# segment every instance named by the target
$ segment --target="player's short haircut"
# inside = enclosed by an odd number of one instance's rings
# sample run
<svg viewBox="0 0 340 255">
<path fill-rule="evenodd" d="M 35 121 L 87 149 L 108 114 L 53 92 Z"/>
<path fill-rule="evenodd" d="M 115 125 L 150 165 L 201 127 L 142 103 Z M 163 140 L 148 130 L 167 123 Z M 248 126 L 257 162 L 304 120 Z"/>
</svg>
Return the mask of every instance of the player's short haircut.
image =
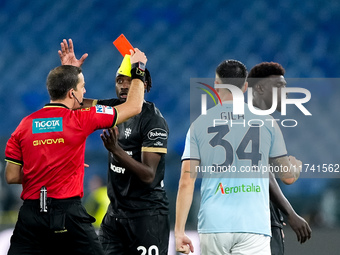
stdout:
<svg viewBox="0 0 340 255">
<path fill-rule="evenodd" d="M 262 62 L 262 63 L 255 65 L 250 71 L 248 77 L 248 87 L 252 87 L 258 82 L 262 79 L 274 75 L 283 75 L 285 74 L 285 70 L 279 63 L 273 62 Z"/>
<path fill-rule="evenodd" d="M 152 86 L 152 82 L 151 75 L 148 69 L 145 69 L 145 77 L 146 91 L 149 92 Z"/>
<path fill-rule="evenodd" d="M 236 86 L 240 88 L 242 88 L 245 83 L 247 76 L 247 70 L 245 65 L 239 61 L 235 60 L 225 60 L 218 65 L 216 69 L 216 73 L 223 83 L 224 84 L 231 84 Z"/>
<path fill-rule="evenodd" d="M 56 100 L 65 99 L 68 91 L 72 88 L 76 90 L 77 90 L 77 85 L 79 81 L 79 77 L 78 76 L 82 71 L 83 70 L 79 67 L 68 65 L 63 65 L 55 68 L 50 71 L 47 78 L 46 84 L 48 92 L 50 96 L 51 100 Z"/>
</svg>

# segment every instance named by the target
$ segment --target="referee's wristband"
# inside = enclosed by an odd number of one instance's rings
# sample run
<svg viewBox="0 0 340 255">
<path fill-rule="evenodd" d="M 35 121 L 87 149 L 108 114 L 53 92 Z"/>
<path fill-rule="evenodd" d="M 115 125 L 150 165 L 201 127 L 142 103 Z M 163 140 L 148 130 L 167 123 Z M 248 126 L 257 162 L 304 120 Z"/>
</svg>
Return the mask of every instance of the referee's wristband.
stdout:
<svg viewBox="0 0 340 255">
<path fill-rule="evenodd" d="M 136 62 L 138 63 L 133 63 L 131 66 L 131 79 L 140 79 L 144 84 L 145 80 L 145 64 L 141 62 Z"/>
</svg>

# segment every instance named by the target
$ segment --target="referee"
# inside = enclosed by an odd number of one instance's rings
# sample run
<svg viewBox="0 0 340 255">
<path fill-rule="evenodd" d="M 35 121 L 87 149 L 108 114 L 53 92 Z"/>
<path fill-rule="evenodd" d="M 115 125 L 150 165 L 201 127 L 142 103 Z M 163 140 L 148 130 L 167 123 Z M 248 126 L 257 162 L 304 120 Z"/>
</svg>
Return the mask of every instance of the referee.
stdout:
<svg viewBox="0 0 340 255">
<path fill-rule="evenodd" d="M 168 127 L 167 123 L 157 107 L 153 103 L 144 101 L 141 113 L 117 126 L 120 134 L 117 134 L 111 129 L 103 133 L 102 137 L 105 147 L 109 150 L 108 169 L 108 195 L 111 202 L 101 225 L 99 233 L 99 239 L 104 249 L 106 255 L 112 254 L 129 255 L 151 254 L 168 255 L 169 232 L 168 201 L 163 183 L 165 168 L 165 154 L 167 153 Z M 89 106 L 97 104 L 112 106 L 124 104 L 126 100 L 126 96 L 130 94 L 132 87 L 131 66 L 128 54 L 123 60 L 116 74 L 116 92 L 118 99 L 97 100 L 85 99 L 84 106 Z M 60 52 L 62 64 L 82 64 L 83 60 L 77 60 L 74 55 L 72 41 L 69 41 L 69 46 L 64 40 Z M 148 93 L 152 85 L 151 77 L 149 71 L 145 68 L 145 76 L 144 89 Z"/>
<path fill-rule="evenodd" d="M 84 77 L 80 67 L 66 65 L 57 67 L 50 71 L 46 82 L 51 101 L 43 108 L 24 118 L 8 140 L 5 152 L 6 168 L 6 181 L 10 184 L 22 184 L 22 189 L 21 197 L 24 201 L 19 213 L 17 222 L 11 240 L 9 255 L 28 254 L 104 254 L 92 224 L 96 220 L 88 214 L 82 205 L 80 200 L 83 195 L 84 157 L 86 138 L 97 129 L 109 128 L 124 121 L 140 112 L 144 96 L 143 82 L 144 72 L 137 67 L 131 70 L 132 81 L 129 95 L 125 103 L 113 108 L 111 107 L 99 106 L 78 110 L 74 110 L 82 106 L 83 96 L 86 91 Z M 132 65 L 139 62 L 146 63 L 147 59 L 144 53 L 136 48 L 131 57 Z"/>
</svg>

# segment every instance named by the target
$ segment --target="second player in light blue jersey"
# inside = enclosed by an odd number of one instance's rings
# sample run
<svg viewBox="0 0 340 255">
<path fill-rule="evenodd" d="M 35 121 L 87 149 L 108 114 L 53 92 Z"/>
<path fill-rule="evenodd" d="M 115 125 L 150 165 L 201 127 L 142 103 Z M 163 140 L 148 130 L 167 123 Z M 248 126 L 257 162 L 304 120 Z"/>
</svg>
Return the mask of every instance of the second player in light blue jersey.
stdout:
<svg viewBox="0 0 340 255">
<path fill-rule="evenodd" d="M 271 116 L 259 116 L 250 112 L 246 103 L 244 115 L 233 115 L 233 94 L 227 88 L 217 88 L 216 90 L 224 104 L 209 109 L 206 115 L 202 115 L 193 122 L 187 134 L 185 148 L 182 158 L 182 170 L 177 200 L 175 232 L 177 251 L 187 253 L 194 250 L 190 240 L 184 233 L 186 221 L 191 204 L 196 176 L 202 177 L 201 192 L 201 201 L 198 219 L 198 231 L 200 235 L 201 249 L 201 254 L 270 254 L 270 234 L 269 193 L 268 171 L 270 165 L 287 172 L 281 172 L 281 178 L 289 183 L 295 182 L 296 176 L 291 173 L 291 165 L 286 154 L 286 149 L 282 134 L 277 124 Z M 246 68 L 241 62 L 233 60 L 224 61 L 216 68 L 215 84 L 232 84 L 245 92 L 247 88 L 246 78 L 247 74 Z"/>
</svg>

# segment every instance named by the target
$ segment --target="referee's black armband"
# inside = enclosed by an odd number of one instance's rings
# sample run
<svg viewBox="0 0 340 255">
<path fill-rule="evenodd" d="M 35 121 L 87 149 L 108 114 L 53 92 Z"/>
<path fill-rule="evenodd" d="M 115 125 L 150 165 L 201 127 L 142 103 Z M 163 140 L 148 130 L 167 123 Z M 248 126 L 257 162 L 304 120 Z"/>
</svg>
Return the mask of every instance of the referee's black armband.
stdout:
<svg viewBox="0 0 340 255">
<path fill-rule="evenodd" d="M 145 64 L 141 62 L 136 62 L 138 63 L 133 63 L 131 66 L 131 79 L 140 79 L 144 84 L 145 80 Z"/>
</svg>

